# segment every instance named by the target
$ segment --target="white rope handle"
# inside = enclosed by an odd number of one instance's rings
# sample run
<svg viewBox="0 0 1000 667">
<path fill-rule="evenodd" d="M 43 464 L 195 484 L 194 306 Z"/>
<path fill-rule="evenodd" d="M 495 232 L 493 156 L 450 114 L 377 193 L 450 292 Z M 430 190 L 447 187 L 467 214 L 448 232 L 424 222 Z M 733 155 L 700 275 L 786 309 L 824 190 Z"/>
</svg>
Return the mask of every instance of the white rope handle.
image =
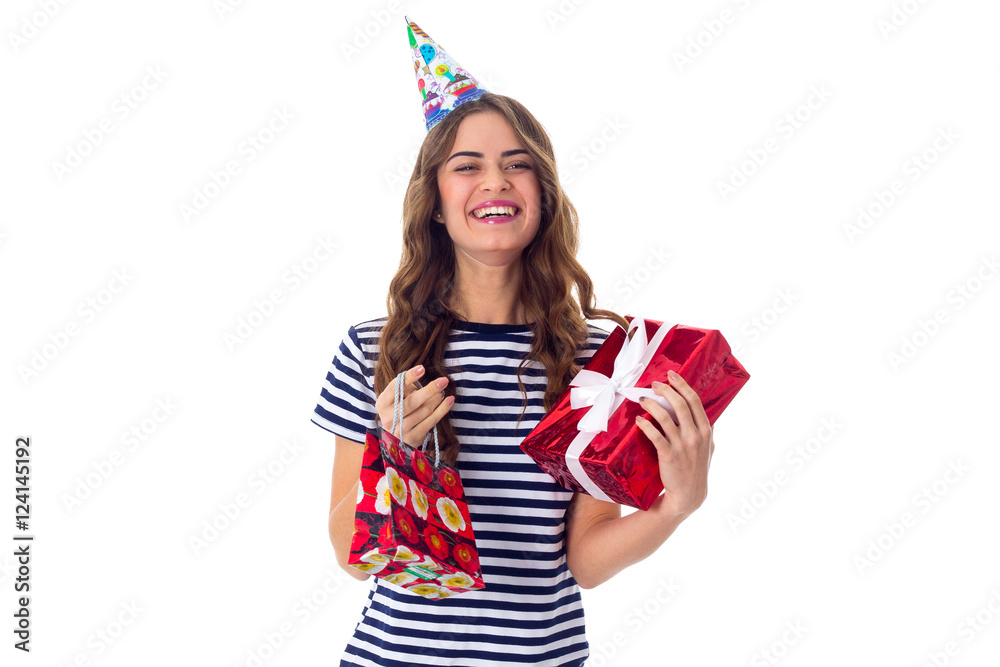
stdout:
<svg viewBox="0 0 1000 667">
<path fill-rule="evenodd" d="M 406 371 L 399 374 L 396 378 L 396 382 L 394 400 L 394 410 L 392 427 L 390 432 L 395 435 L 397 419 L 398 415 L 399 427 L 399 441 L 403 443 L 402 434 L 403 404 L 404 392 L 403 394 L 404 379 Z M 436 423 L 433 428 L 435 448 L 435 460 L 434 467 L 437 468 L 440 462 L 440 456 L 438 435 Z M 425 437 L 424 441 L 418 449 L 424 452 L 430 437 L 430 432 L 428 432 Z"/>
</svg>

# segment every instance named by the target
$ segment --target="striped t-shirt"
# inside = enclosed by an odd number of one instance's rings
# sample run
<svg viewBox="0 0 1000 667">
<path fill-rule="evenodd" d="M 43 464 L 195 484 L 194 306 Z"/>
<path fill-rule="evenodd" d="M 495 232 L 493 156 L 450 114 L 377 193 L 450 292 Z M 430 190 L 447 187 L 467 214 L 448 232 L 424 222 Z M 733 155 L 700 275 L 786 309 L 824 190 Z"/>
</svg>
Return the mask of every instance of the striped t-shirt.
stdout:
<svg viewBox="0 0 1000 667">
<path fill-rule="evenodd" d="M 448 414 L 462 446 L 456 464 L 464 486 L 486 588 L 433 601 L 373 577 L 369 594 L 340 667 L 400 667 L 458 665 L 465 667 L 521 665 L 580 667 L 589 655 L 580 589 L 567 567 L 564 542 L 565 513 L 573 492 L 560 486 L 518 446 L 544 416 L 545 369 L 538 361 L 526 364 L 520 375 L 527 392 L 527 407 L 518 427 L 523 397 L 517 383 L 517 366 L 529 353 L 532 333 L 528 324 L 491 324 L 454 321 L 444 361 L 457 398 Z M 376 429 L 374 370 L 378 357 L 378 340 L 387 316 L 350 326 L 333 359 L 311 421 L 334 434 L 362 443 L 367 429 Z M 588 322 L 589 338 L 575 362 L 582 367 L 610 333 Z"/>
</svg>

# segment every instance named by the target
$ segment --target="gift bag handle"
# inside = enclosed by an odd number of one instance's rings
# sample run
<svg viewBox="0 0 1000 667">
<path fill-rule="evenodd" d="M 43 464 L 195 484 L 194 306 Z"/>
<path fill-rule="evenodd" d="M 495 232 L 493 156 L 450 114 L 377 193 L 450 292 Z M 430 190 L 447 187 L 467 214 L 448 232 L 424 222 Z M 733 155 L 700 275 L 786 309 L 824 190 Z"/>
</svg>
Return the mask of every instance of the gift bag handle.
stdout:
<svg viewBox="0 0 1000 667">
<path fill-rule="evenodd" d="M 399 441 L 403 443 L 402 434 L 403 404 L 403 394 L 404 378 L 406 371 L 399 373 L 396 379 L 394 402 L 394 410 L 392 427 L 390 432 L 395 435 L 397 420 L 398 416 L 399 428 Z M 440 457 L 437 425 L 435 424 L 433 428 L 435 448 L 435 460 L 434 467 L 437 468 L 440 462 Z M 431 435 L 429 431 L 425 437 L 424 441 L 418 449 L 424 451 Z"/>
</svg>

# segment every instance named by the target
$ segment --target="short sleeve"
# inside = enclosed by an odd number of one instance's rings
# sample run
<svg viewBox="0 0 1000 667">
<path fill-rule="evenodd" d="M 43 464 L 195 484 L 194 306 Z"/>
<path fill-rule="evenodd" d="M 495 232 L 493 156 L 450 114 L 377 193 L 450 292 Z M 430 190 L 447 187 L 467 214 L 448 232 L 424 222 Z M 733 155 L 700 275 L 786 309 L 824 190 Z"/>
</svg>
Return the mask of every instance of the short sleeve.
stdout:
<svg viewBox="0 0 1000 667">
<path fill-rule="evenodd" d="M 311 422 L 330 432 L 359 443 L 364 443 L 367 430 L 376 428 L 376 418 L 374 386 L 374 370 L 372 363 L 362 349 L 357 330 L 352 325 L 337 349 L 321 388 L 320 396 L 311 418 Z"/>
</svg>

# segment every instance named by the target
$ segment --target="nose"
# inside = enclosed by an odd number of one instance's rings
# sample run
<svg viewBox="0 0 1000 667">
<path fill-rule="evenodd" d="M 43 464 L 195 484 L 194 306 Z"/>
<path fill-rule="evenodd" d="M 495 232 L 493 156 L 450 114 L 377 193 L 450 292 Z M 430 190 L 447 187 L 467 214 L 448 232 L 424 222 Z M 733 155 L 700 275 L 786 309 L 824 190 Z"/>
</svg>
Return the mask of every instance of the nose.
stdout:
<svg viewBox="0 0 1000 667">
<path fill-rule="evenodd" d="M 500 168 L 494 165 L 485 169 L 481 185 L 481 190 L 496 191 L 503 191 L 509 188 L 509 183 L 506 176 Z"/>
</svg>

